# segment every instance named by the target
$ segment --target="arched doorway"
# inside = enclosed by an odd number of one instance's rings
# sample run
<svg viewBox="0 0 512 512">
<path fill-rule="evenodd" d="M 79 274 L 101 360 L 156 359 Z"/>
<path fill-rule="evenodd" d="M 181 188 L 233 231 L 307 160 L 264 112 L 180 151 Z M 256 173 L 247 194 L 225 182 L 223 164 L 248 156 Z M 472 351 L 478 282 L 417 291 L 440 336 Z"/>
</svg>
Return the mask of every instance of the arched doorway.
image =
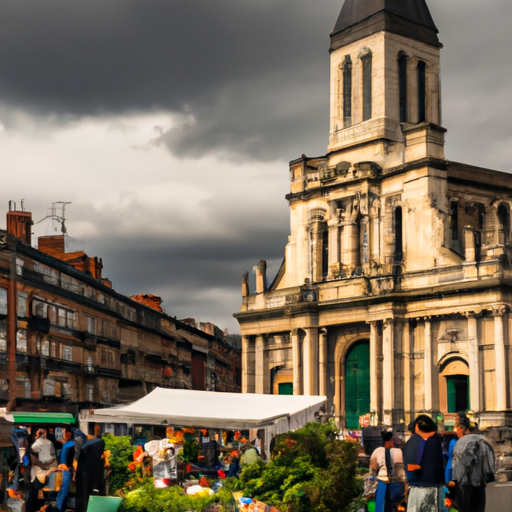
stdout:
<svg viewBox="0 0 512 512">
<path fill-rule="evenodd" d="M 358 342 L 351 347 L 347 354 L 345 361 L 345 406 L 346 428 L 351 429 L 359 429 L 359 417 L 370 412 L 370 358 L 369 342 L 366 340 Z"/>
<path fill-rule="evenodd" d="M 439 388 L 440 392 L 440 409 L 445 413 L 454 413 L 471 410 L 470 397 L 470 385 L 469 368 L 465 360 L 458 356 L 453 356 L 448 359 L 441 365 L 440 370 Z"/>
</svg>

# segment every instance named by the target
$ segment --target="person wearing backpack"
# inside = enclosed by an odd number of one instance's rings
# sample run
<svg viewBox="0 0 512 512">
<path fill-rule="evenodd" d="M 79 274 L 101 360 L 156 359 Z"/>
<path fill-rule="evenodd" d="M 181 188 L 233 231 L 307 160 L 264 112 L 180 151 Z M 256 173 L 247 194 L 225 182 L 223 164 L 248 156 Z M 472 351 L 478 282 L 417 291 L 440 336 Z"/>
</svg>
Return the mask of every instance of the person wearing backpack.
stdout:
<svg viewBox="0 0 512 512">
<path fill-rule="evenodd" d="M 375 496 L 376 512 L 397 512 L 398 506 L 405 498 L 405 475 L 401 448 L 394 448 L 394 433 L 392 427 L 385 427 L 381 433 L 384 444 L 384 446 L 376 448 L 371 455 L 369 468 L 370 474 L 376 477 L 378 481 L 377 490 Z"/>
</svg>

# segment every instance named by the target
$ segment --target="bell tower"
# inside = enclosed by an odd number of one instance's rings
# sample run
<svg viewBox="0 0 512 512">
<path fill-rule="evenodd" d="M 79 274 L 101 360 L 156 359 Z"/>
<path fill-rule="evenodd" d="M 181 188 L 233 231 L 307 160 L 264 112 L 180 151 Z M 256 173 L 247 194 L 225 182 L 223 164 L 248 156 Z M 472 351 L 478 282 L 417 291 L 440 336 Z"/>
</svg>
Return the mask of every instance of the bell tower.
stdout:
<svg viewBox="0 0 512 512">
<path fill-rule="evenodd" d="M 396 166 L 424 158 L 444 159 L 444 129 L 441 125 L 440 48 L 437 29 L 424 0 L 346 0 L 331 35 L 330 131 L 328 153 L 343 152 L 349 161 L 351 152 L 358 151 L 357 160 L 373 161 L 384 167 Z"/>
</svg>

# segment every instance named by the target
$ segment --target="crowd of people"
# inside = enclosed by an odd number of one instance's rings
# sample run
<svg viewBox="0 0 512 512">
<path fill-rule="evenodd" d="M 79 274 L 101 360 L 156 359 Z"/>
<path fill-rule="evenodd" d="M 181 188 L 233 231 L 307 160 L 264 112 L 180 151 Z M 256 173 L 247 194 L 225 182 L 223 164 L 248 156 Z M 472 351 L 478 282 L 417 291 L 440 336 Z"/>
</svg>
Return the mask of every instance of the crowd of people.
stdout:
<svg viewBox="0 0 512 512">
<path fill-rule="evenodd" d="M 419 415 L 411 424 L 409 428 L 411 436 L 402 448 L 395 447 L 393 430 L 390 426 L 382 430 L 383 446 L 376 448 L 370 458 L 370 478 L 367 482 L 372 482 L 372 492 L 375 496 L 375 512 L 396 512 L 400 511 L 415 512 L 485 512 L 486 500 L 486 485 L 494 480 L 496 469 L 496 460 L 494 451 L 490 443 L 474 429 L 470 428 L 468 417 L 462 416 L 454 431 L 445 435 L 438 433 L 437 424 L 428 415 Z"/>
</svg>

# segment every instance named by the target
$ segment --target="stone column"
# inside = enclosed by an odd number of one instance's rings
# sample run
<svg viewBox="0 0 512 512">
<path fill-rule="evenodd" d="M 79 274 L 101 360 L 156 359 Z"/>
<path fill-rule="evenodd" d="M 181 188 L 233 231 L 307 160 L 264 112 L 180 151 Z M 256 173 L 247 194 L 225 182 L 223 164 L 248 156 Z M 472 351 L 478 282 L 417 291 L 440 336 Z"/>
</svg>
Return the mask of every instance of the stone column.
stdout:
<svg viewBox="0 0 512 512">
<path fill-rule="evenodd" d="M 343 225 L 343 240 L 341 252 L 342 263 L 349 273 L 354 270 L 359 264 L 359 227 L 357 223 L 351 223 Z"/>
<path fill-rule="evenodd" d="M 323 328 L 324 329 L 320 329 L 319 338 L 319 396 L 327 396 L 328 390 L 328 385 L 327 381 L 328 375 L 328 333 L 327 329 Z"/>
<path fill-rule="evenodd" d="M 249 393 L 249 383 L 250 379 L 249 372 L 249 336 L 243 336 L 242 339 L 242 393 Z"/>
<path fill-rule="evenodd" d="M 261 334 L 256 337 L 255 350 L 255 393 L 259 394 L 263 394 L 265 391 L 265 347 L 264 338 Z"/>
<path fill-rule="evenodd" d="M 302 377 L 300 373 L 300 365 L 301 359 L 299 334 L 297 329 L 293 329 L 291 333 L 292 349 L 293 371 L 293 391 L 294 395 L 301 395 L 302 386 L 301 385 Z"/>
<path fill-rule="evenodd" d="M 404 412 L 406 417 L 406 424 L 412 419 L 410 416 L 413 409 L 413 396 L 411 379 L 413 379 L 413 373 L 411 370 L 411 324 L 408 320 L 404 323 L 403 336 L 403 395 Z"/>
<path fill-rule="evenodd" d="M 426 317 L 424 321 L 424 407 L 425 411 L 432 411 L 432 376 L 433 370 L 432 366 L 433 362 L 433 354 L 431 326 L 430 318 Z"/>
<path fill-rule="evenodd" d="M 504 318 L 507 309 L 505 305 L 493 305 L 494 323 L 495 350 L 496 382 L 497 393 L 496 394 L 496 411 L 503 411 L 507 410 L 507 386 L 506 363 L 505 337 L 504 324 Z"/>
<path fill-rule="evenodd" d="M 328 223 L 329 227 L 328 238 L 329 236 L 329 248 L 328 257 L 329 267 L 339 262 L 339 246 L 340 244 L 339 231 L 337 223 L 333 225 L 330 223 Z"/>
<path fill-rule="evenodd" d="M 383 323 L 383 410 L 384 416 L 383 420 L 385 424 L 392 424 L 392 413 L 394 405 L 394 319 L 386 319 Z"/>
<path fill-rule="evenodd" d="M 377 346 L 379 333 L 378 328 L 378 322 L 370 322 L 370 344 L 369 348 L 370 352 L 370 411 L 373 413 L 378 413 L 378 389 L 377 356 Z"/>
<path fill-rule="evenodd" d="M 318 329 L 314 328 L 305 328 L 306 335 L 303 341 L 303 395 L 314 395 L 318 394 Z"/>
<path fill-rule="evenodd" d="M 470 375 L 470 406 L 473 411 L 477 412 L 481 411 L 480 386 L 479 350 L 478 346 L 477 323 L 477 317 L 473 314 L 468 314 L 468 359 Z"/>
</svg>

